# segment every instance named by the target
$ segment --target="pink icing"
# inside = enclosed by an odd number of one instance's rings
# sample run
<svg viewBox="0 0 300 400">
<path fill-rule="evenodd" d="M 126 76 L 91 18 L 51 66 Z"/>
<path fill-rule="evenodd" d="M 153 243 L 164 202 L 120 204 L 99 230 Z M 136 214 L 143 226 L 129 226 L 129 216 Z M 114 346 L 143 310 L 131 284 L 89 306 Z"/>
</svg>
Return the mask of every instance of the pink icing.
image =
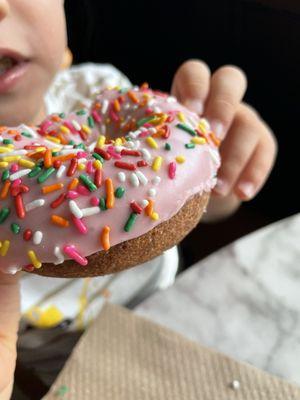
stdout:
<svg viewBox="0 0 300 400">
<path fill-rule="evenodd" d="M 65 259 L 70 259 L 70 254 L 74 254 L 75 260 L 81 260 L 81 265 L 86 265 L 85 257 L 103 249 L 100 240 L 100 235 L 104 226 L 110 226 L 110 242 L 111 246 L 137 237 L 147 232 L 157 225 L 175 215 L 189 197 L 199 192 L 210 191 L 215 184 L 217 170 L 220 164 L 219 153 L 213 141 L 208 140 L 206 144 L 197 144 L 191 149 L 184 147 L 193 138 L 190 134 L 176 126 L 180 121 L 177 116 L 179 111 L 183 113 L 188 124 L 193 129 L 198 127 L 199 119 L 196 115 L 166 96 L 159 93 L 154 94 L 149 90 L 133 91 L 140 102 L 147 94 L 151 103 L 140 108 L 124 94 L 120 99 L 121 111 L 117 112 L 112 105 L 113 101 L 121 95 L 117 90 L 106 90 L 98 96 L 97 101 L 102 106 L 105 101 L 110 102 L 105 115 L 101 115 L 101 108 L 96 110 L 95 105 L 83 115 L 78 115 L 74 112 L 53 123 L 50 115 L 38 128 L 29 128 L 23 125 L 13 129 L 17 133 L 28 132 L 36 137 L 29 138 L 21 135 L 21 140 L 15 141 L 12 153 L 0 153 L 0 163 L 7 156 L 32 145 L 45 146 L 59 151 L 72 153 L 72 146 L 66 146 L 47 140 L 46 136 L 59 131 L 63 124 L 70 132 L 64 132 L 64 138 L 77 144 L 82 143 L 82 137 L 88 136 L 85 145 L 94 147 L 95 143 L 105 126 L 107 136 L 113 138 L 124 135 L 116 127 L 115 122 L 119 123 L 129 115 L 138 121 L 154 111 L 175 116 L 169 124 L 171 132 L 169 139 L 153 138 L 158 145 L 157 149 L 151 148 L 146 140 L 154 126 L 149 121 L 146 128 L 140 128 L 131 141 L 126 142 L 122 148 L 133 148 L 142 152 L 146 148 L 146 155 L 139 156 L 127 155 L 120 156 L 121 149 L 111 143 L 106 144 L 101 148 L 110 154 L 110 159 L 104 162 L 102 170 L 102 186 L 91 193 L 82 182 L 74 189 L 68 191 L 68 186 L 72 179 L 82 174 L 88 175 L 93 182 L 94 171 L 92 152 L 74 150 L 80 162 L 86 165 L 86 171 L 77 170 L 72 178 L 66 175 L 70 161 L 63 162 L 66 168 L 61 178 L 57 178 L 57 170 L 42 184 L 37 183 L 37 177 L 29 179 L 28 174 L 13 182 L 11 186 L 25 185 L 30 188 L 29 192 L 22 194 L 25 206 L 38 199 L 44 200 L 44 204 L 27 212 L 23 220 L 18 217 L 15 209 L 13 196 L 9 195 L 0 201 L 0 212 L 6 207 L 10 209 L 10 215 L 0 226 L 0 242 L 11 241 L 6 255 L 2 257 L 0 247 L 0 271 L 13 272 L 31 264 L 27 251 L 33 250 L 41 262 L 58 263 L 59 259 L 54 249 L 59 248 Z M 99 208 L 99 197 L 106 197 L 105 182 L 106 178 L 112 178 L 114 189 L 122 187 L 126 190 L 123 198 L 115 198 L 114 207 L 82 218 L 72 215 L 69 203 L 71 199 L 75 201 L 79 209 Z M 124 226 L 131 212 L 130 203 L 134 201 L 139 204 L 151 197 L 154 201 L 154 211 L 160 216 L 156 221 L 143 213 L 138 215 L 135 224 L 129 232 L 124 231 Z M 23 240 L 23 232 L 29 228 L 32 232 L 41 231 L 43 235 L 41 243 L 37 245 L 31 240 L 27 241 Z M 135 171 L 117 168 L 114 164 L 118 160 L 135 165 L 144 158 L 148 165 L 137 167 Z M 133 185 L 130 177 L 132 173 L 141 170 L 148 183 L 140 181 L 138 188 Z M 87 133 L 82 134 L 75 127 L 88 125 L 87 118 L 91 114 L 94 118 L 95 126 Z M 62 217 L 69 221 L 69 226 L 65 228 L 59 227 L 51 222 L 51 218 L 54 214 Z M 44 195 L 41 190 L 44 186 L 52 185 L 63 182 L 64 188 Z M 162 165 L 158 171 L 154 171 L 151 166 L 156 156 L 162 157 Z M 50 205 L 63 193 L 67 194 L 62 203 L 54 210 Z M 10 139 L 14 136 L 3 128 L 0 138 Z M 17 223 L 20 227 L 20 233 L 14 234 L 11 228 L 11 223 Z M 176 156 L 185 156 L 185 162 L 181 163 L 175 161 Z M 121 182 L 119 176 L 120 171 L 126 175 L 126 182 Z M 17 171 L 20 165 L 10 164 L 11 171 Z M 165 142 L 170 144 L 172 150 L 165 150 Z M 26 154 L 21 154 L 22 159 L 29 160 Z M 114 122 L 107 123 L 109 116 Z M 4 184 L 0 182 L 0 193 Z M 77 265 L 79 269 L 89 267 Z M 28 168 L 21 166 L 19 171 Z M 146 158 L 150 152 L 151 160 Z M 43 136 L 38 135 L 41 130 Z M 0 141 L 0 147 L 4 146 Z"/>
</svg>

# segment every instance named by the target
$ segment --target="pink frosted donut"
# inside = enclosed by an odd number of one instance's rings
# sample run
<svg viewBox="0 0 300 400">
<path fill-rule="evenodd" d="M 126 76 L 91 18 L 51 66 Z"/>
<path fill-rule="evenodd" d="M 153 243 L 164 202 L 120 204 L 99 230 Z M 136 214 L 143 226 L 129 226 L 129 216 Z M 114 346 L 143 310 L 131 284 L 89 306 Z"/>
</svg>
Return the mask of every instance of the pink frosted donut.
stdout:
<svg viewBox="0 0 300 400">
<path fill-rule="evenodd" d="M 218 148 L 219 141 L 210 130 L 208 122 L 179 104 L 176 99 L 166 94 L 150 90 L 146 84 L 140 88 L 126 89 L 107 89 L 100 93 L 90 109 L 85 108 L 66 115 L 62 113 L 48 116 L 38 127 L 30 127 L 23 124 L 15 128 L 0 127 L 0 270 L 11 274 L 22 269 L 27 271 L 50 276 L 92 276 L 119 271 L 150 259 L 177 243 L 195 226 L 205 208 L 210 192 L 216 181 L 216 173 L 220 163 Z"/>
</svg>

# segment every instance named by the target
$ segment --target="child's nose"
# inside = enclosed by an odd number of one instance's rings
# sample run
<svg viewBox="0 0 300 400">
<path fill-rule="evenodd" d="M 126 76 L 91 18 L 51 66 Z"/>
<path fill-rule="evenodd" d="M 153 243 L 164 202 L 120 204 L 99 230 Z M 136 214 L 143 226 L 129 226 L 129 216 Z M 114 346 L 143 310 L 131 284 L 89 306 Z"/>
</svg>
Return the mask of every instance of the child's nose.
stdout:
<svg viewBox="0 0 300 400">
<path fill-rule="evenodd" d="M 7 0 L 0 0 L 0 21 L 5 18 L 8 15 L 9 11 L 9 5 Z"/>
</svg>

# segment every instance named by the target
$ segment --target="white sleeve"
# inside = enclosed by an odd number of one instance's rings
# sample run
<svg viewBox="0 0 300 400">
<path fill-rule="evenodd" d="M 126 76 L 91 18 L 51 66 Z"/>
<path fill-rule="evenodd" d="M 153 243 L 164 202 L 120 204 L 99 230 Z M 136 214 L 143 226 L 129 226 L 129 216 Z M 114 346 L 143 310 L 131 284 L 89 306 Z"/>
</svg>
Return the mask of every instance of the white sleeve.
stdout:
<svg viewBox="0 0 300 400">
<path fill-rule="evenodd" d="M 110 64 L 103 64 L 85 63 L 60 72 L 56 76 L 45 97 L 46 114 L 57 112 L 69 112 L 84 105 L 89 106 L 99 91 L 100 90 L 108 86 L 113 86 L 130 87 L 131 83 L 126 76 Z"/>
</svg>

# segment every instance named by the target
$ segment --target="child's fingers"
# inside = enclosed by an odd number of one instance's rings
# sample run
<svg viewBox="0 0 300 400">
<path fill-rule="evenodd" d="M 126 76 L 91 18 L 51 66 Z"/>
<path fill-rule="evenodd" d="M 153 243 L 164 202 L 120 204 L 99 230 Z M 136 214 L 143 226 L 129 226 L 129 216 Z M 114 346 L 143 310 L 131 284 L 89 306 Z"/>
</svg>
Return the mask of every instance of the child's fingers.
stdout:
<svg viewBox="0 0 300 400">
<path fill-rule="evenodd" d="M 247 85 L 247 80 L 245 75 L 242 70 L 234 66 L 225 66 L 218 69 L 212 76 L 209 96 L 205 108 L 205 116 L 210 122 L 213 130 L 220 139 L 223 139 L 232 122 L 238 106 L 245 93 Z"/>
<path fill-rule="evenodd" d="M 209 91 L 210 81 L 210 71 L 208 66 L 203 62 L 199 60 L 189 60 L 180 66 L 180 67 L 176 73 L 174 79 L 172 86 L 172 94 L 176 96 L 179 101 L 195 112 L 200 115 L 203 113 L 204 105 Z"/>
<path fill-rule="evenodd" d="M 272 169 L 277 153 L 277 143 L 269 128 L 260 120 L 260 129 L 264 132 L 253 154 L 241 174 L 235 186 L 234 191 L 240 199 L 245 201 L 253 198 L 265 183 Z"/>
<path fill-rule="evenodd" d="M 241 172 L 245 167 L 250 159 L 256 147 L 259 140 L 259 135 L 257 131 L 257 124 L 255 115 L 245 117 L 245 111 L 238 111 L 227 135 L 220 148 L 221 158 L 221 166 L 218 175 L 218 179 L 216 187 L 214 189 L 214 193 L 223 196 L 227 196 L 233 189 L 239 177 Z"/>
</svg>

